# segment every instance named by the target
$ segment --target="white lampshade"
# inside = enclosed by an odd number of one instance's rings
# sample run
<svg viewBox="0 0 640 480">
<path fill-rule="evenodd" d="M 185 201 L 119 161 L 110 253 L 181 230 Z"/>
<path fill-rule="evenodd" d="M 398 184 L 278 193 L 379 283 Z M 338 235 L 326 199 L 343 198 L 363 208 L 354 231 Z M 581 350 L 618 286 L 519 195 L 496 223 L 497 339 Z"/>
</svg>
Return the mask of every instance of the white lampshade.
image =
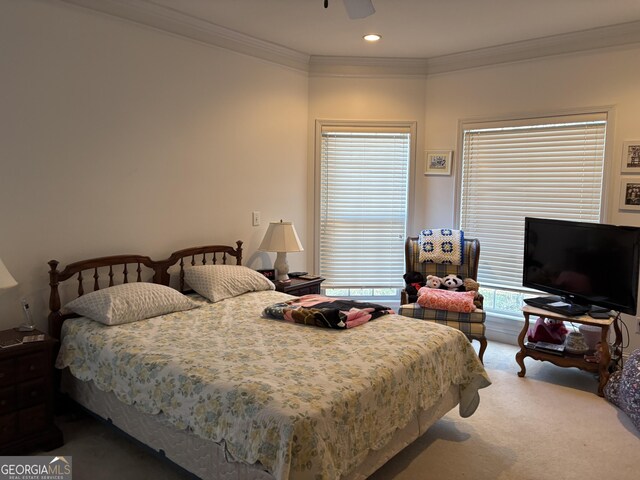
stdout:
<svg viewBox="0 0 640 480">
<path fill-rule="evenodd" d="M 0 289 L 3 289 L 13 287 L 17 285 L 17 283 L 4 264 L 0 258 Z"/>
<path fill-rule="evenodd" d="M 295 228 L 291 222 L 271 222 L 260 245 L 259 251 L 278 252 L 299 252 L 304 250 L 301 244 Z"/>
<path fill-rule="evenodd" d="M 289 268 L 286 257 L 286 252 L 299 252 L 304 250 L 298 237 L 296 230 L 291 222 L 271 222 L 259 248 L 260 251 L 277 252 L 277 257 L 274 266 L 277 272 L 277 281 L 288 281 L 288 276 Z"/>
</svg>

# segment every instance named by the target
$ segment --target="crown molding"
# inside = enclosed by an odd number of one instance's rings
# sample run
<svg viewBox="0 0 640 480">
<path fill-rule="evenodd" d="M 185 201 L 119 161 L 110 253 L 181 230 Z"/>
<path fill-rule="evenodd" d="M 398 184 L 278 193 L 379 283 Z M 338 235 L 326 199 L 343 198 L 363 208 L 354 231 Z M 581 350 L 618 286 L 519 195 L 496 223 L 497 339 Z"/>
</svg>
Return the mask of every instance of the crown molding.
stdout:
<svg viewBox="0 0 640 480">
<path fill-rule="evenodd" d="M 427 66 L 428 74 L 444 73 L 459 70 L 544 57 L 619 46 L 636 43 L 640 43 L 640 21 L 636 21 L 557 35 L 544 37 L 442 56 L 427 58 Z"/>
<path fill-rule="evenodd" d="M 425 77 L 428 72 L 427 66 L 429 60 L 417 58 L 349 57 L 339 56 L 311 56 L 309 64 L 309 75 L 316 76 L 393 77 Z"/>
<path fill-rule="evenodd" d="M 308 72 L 309 55 L 269 42 L 264 41 L 189 15 L 153 3 L 146 0 L 58 0 L 68 4 L 71 4 L 117 17 L 201 42 L 265 60 L 304 72 Z"/>
<path fill-rule="evenodd" d="M 374 58 L 350 57 L 311 56 L 309 64 L 309 74 L 313 76 L 424 76 L 486 66 L 578 52 L 640 43 L 640 21 L 637 21 L 523 41 L 424 59 L 412 58 Z"/>
<path fill-rule="evenodd" d="M 424 77 L 428 75 L 577 52 L 640 43 L 640 21 L 631 22 L 511 43 L 452 54 L 426 58 L 351 57 L 339 56 L 315 56 L 306 54 L 241 33 L 154 3 L 149 0 L 57 0 L 107 14 L 174 34 L 278 64 L 316 76 L 393 77 Z"/>
</svg>

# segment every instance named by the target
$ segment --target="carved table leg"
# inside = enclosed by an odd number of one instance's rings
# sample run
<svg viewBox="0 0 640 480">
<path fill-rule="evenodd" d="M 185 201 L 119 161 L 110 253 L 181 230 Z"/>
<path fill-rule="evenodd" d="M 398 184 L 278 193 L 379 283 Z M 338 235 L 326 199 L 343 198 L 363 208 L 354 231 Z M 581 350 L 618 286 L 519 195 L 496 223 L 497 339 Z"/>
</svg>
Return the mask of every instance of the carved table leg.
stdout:
<svg viewBox="0 0 640 480">
<path fill-rule="evenodd" d="M 524 339 L 529 327 L 529 313 L 523 313 L 525 321 L 523 328 L 520 333 L 518 337 L 518 342 L 520 349 L 515 358 L 517 363 L 521 369 L 518 373 L 518 377 L 524 377 L 526 373 L 526 368 L 524 363 L 524 359 L 526 356 L 526 348 L 524 344 Z"/>
<path fill-rule="evenodd" d="M 610 374 L 608 369 L 611 358 L 610 351 L 608 344 L 608 337 L 609 325 L 601 327 L 601 333 L 600 350 L 601 356 L 599 366 L 599 377 L 598 396 L 604 396 L 604 388 L 609 379 Z"/>
</svg>

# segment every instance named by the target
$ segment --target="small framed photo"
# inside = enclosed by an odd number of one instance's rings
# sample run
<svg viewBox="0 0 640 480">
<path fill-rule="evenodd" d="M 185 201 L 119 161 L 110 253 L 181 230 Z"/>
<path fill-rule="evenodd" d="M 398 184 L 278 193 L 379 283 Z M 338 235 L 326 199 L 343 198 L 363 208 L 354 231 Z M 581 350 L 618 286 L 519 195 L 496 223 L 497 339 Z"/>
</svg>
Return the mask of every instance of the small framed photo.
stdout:
<svg viewBox="0 0 640 480">
<path fill-rule="evenodd" d="M 451 175 L 452 151 L 441 150 L 443 151 L 426 151 L 424 175 Z"/>
<path fill-rule="evenodd" d="M 629 210 L 640 211 L 640 176 L 636 177 L 623 177 L 621 181 L 620 206 L 618 207 L 622 210 Z"/>
<path fill-rule="evenodd" d="M 623 146 L 622 155 L 622 164 L 621 173 L 640 173 L 640 141 L 630 141 L 628 142 L 624 142 Z"/>
</svg>

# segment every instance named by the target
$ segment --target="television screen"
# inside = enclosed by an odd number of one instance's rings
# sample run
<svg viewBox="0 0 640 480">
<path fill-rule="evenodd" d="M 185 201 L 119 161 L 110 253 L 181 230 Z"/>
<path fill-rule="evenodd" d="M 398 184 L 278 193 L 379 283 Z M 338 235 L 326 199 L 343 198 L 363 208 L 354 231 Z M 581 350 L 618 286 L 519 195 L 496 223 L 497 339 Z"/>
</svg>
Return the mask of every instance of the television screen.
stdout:
<svg viewBox="0 0 640 480">
<path fill-rule="evenodd" d="M 523 286 L 564 297 L 567 302 L 585 305 L 592 305 L 636 315 L 639 266 L 640 256 L 640 228 L 591 223 L 544 219 L 527 217 L 525 221 L 525 237 L 523 271 Z"/>
</svg>

